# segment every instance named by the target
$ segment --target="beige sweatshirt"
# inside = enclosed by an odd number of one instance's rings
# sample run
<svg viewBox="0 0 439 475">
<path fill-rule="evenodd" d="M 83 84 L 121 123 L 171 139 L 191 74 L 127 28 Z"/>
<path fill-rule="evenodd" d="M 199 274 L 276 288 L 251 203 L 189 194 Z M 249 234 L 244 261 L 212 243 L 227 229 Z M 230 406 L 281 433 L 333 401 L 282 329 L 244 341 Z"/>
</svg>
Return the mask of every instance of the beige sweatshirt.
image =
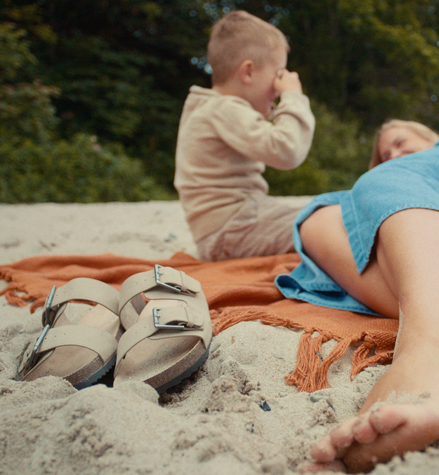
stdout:
<svg viewBox="0 0 439 475">
<path fill-rule="evenodd" d="M 291 169 L 297 167 L 305 160 L 311 145 L 315 122 L 314 117 L 310 109 L 308 98 L 304 95 L 292 92 L 284 92 L 274 113 L 272 122 L 267 120 L 245 100 L 235 96 L 222 95 L 211 89 L 192 86 L 184 105 L 179 128 L 176 153 L 176 169 L 174 183 L 196 242 L 221 228 L 225 228 L 228 220 L 252 194 L 268 193 L 268 185 L 261 175 L 265 169 L 265 165 L 280 169 Z"/>
</svg>

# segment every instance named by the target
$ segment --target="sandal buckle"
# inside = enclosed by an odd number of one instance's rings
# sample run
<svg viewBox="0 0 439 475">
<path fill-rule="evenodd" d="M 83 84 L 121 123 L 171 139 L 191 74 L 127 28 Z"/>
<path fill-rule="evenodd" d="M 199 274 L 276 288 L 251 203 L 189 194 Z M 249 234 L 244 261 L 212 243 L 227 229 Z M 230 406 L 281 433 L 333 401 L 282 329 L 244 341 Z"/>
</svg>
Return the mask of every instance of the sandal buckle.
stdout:
<svg viewBox="0 0 439 475">
<path fill-rule="evenodd" d="M 47 324 L 43 329 L 41 333 L 38 337 L 31 351 L 29 352 L 31 346 L 30 344 L 23 358 L 22 366 L 18 372 L 27 372 L 35 365 L 37 356 L 37 352 L 47 333 L 50 328 L 50 324 Z"/>
<path fill-rule="evenodd" d="M 160 276 L 164 273 L 159 271 L 163 266 L 156 264 L 154 267 L 154 275 L 155 281 L 158 286 L 166 288 L 171 290 L 174 292 L 180 293 L 186 295 L 193 295 L 193 293 L 188 289 L 184 291 L 180 288 L 178 286 L 165 283 L 160 280 Z"/>
<path fill-rule="evenodd" d="M 47 333 L 53 323 L 54 319 L 56 315 L 56 309 L 51 308 L 52 303 L 54 295 L 56 290 L 56 286 L 53 286 L 48 296 L 44 305 L 44 309 L 42 315 L 42 320 L 43 330 L 37 338 L 33 347 L 31 351 L 31 345 L 30 343 L 23 357 L 21 365 L 19 369 L 19 373 L 26 373 L 35 365 L 37 357 L 37 352 Z"/>
<path fill-rule="evenodd" d="M 161 315 L 158 313 L 163 309 L 161 308 L 154 307 L 152 311 L 154 327 L 158 329 L 169 330 L 178 330 L 189 331 L 194 329 L 189 327 L 185 325 L 160 324 L 159 321 Z"/>
<path fill-rule="evenodd" d="M 55 295 L 56 287 L 57 286 L 53 286 L 50 293 L 49 294 L 44 305 L 44 310 L 42 314 L 42 321 L 43 327 L 47 326 L 47 325 L 51 326 L 53 323 L 56 313 L 56 309 L 52 309 L 51 307 L 54 295 Z"/>
</svg>

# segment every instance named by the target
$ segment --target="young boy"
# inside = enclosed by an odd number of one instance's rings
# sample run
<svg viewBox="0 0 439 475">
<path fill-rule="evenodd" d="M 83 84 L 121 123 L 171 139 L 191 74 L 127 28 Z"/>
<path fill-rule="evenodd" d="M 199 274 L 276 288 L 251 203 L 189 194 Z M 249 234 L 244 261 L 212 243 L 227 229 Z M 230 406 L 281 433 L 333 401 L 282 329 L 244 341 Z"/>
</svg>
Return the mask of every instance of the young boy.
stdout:
<svg viewBox="0 0 439 475">
<path fill-rule="evenodd" d="M 315 122 L 307 97 L 302 94 L 302 88 L 297 73 L 286 70 L 289 47 L 285 36 L 274 26 L 244 11 L 236 11 L 228 14 L 214 26 L 208 46 L 208 60 L 212 70 L 212 90 L 192 85 L 182 113 L 177 141 L 175 186 L 202 259 L 211 261 L 248 256 L 279 254 L 294 251 L 291 226 L 300 209 L 281 204 L 274 198 L 267 196 L 268 185 L 261 175 L 267 165 L 281 169 L 295 168 L 304 161 L 311 145 Z M 273 101 L 279 97 L 281 101 L 275 110 Z"/>
</svg>

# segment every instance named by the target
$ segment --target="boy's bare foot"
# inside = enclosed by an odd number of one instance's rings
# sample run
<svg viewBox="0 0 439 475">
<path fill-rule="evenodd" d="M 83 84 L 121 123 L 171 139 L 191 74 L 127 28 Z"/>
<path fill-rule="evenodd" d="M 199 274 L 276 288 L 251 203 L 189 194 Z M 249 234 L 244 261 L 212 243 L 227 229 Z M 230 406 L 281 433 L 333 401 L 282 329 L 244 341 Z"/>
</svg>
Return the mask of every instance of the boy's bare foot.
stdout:
<svg viewBox="0 0 439 475">
<path fill-rule="evenodd" d="M 324 470 L 346 471 L 350 473 L 369 472 L 376 464 L 389 461 L 393 456 L 424 449 L 439 438 L 439 381 L 436 382 L 434 365 L 435 357 L 439 356 L 437 348 L 433 349 L 428 344 L 423 348 L 413 353 L 409 350 L 404 356 L 402 351 L 389 369 L 376 384 L 359 415 L 346 421 L 313 446 L 311 455 L 315 462 L 302 467 L 303 471 L 314 473 Z M 418 402 L 408 402 L 384 405 L 374 410 L 370 407 L 377 401 L 387 401 L 392 393 L 400 394 L 410 394 L 418 396 L 426 390 L 430 392 Z"/>
</svg>

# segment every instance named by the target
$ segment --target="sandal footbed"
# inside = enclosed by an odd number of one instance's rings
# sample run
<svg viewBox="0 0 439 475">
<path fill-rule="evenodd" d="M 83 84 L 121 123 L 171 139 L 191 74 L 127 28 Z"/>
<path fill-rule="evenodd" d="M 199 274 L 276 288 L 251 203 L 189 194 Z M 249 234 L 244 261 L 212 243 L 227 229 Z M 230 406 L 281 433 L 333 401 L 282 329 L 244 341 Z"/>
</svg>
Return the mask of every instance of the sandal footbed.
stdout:
<svg viewBox="0 0 439 475">
<path fill-rule="evenodd" d="M 115 365 L 115 353 L 108 361 L 104 361 L 93 350 L 81 347 L 74 346 L 58 347 L 47 355 L 41 357 L 42 362 L 25 375 L 23 381 L 31 381 L 44 376 L 58 376 L 70 382 L 75 388 L 79 389 L 90 385 L 99 379 Z M 105 330 L 116 338 L 120 330 L 120 323 L 118 317 L 109 310 L 100 305 L 95 305 L 85 316 L 81 318 L 77 325 L 89 326 L 99 328 Z M 70 321 L 65 315 L 61 315 L 57 321 L 55 327 L 63 325 L 71 325 Z"/>
</svg>

